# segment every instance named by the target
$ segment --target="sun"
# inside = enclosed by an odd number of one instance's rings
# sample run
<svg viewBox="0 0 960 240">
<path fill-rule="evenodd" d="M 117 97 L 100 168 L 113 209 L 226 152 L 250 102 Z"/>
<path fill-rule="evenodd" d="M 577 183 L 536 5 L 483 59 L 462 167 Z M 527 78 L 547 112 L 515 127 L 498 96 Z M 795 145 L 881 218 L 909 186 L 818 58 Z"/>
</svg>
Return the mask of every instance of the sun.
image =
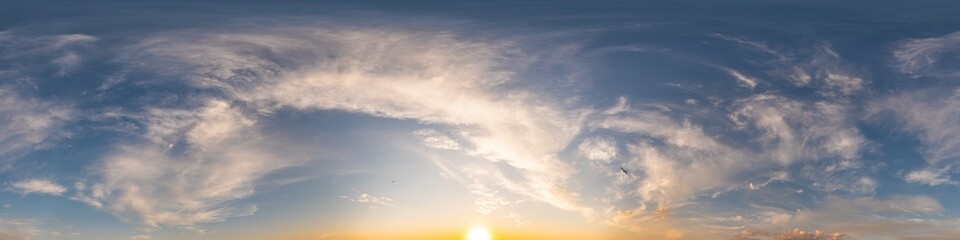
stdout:
<svg viewBox="0 0 960 240">
<path fill-rule="evenodd" d="M 465 240 L 491 240 L 493 239 L 490 233 L 485 227 L 478 225 L 476 225 L 471 228 L 467 234 Z"/>
</svg>

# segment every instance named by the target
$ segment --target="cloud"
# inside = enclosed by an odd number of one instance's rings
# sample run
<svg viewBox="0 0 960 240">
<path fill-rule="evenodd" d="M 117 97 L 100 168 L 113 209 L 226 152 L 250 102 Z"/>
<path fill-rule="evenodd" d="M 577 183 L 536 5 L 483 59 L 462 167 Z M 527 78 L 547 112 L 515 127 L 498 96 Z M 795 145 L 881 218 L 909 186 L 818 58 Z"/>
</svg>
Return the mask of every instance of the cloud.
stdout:
<svg viewBox="0 0 960 240">
<path fill-rule="evenodd" d="M 198 88 L 218 91 L 228 98 L 246 103 L 267 115 L 280 107 L 305 111 L 335 110 L 366 114 L 386 118 L 409 120 L 446 127 L 457 134 L 458 146 L 470 155 L 493 162 L 502 162 L 517 173 L 499 179 L 486 179 L 505 189 L 564 209 L 578 211 L 582 208 L 574 194 L 566 189 L 567 180 L 574 170 L 556 156 L 578 132 L 585 111 L 564 109 L 545 93 L 510 87 L 518 67 L 526 65 L 529 58 L 506 41 L 485 41 L 465 40 L 449 32 L 427 32 L 396 30 L 375 27 L 359 29 L 347 27 L 316 26 L 312 27 L 269 27 L 274 30 L 233 33 L 209 31 L 169 33 L 148 39 L 129 49 L 126 58 L 152 62 L 147 70 L 162 72 L 188 72 L 189 76 L 175 76 Z M 434 147 L 453 147 L 451 143 L 431 134 L 426 140 Z M 507 176 L 503 173 L 484 176 Z"/>
<path fill-rule="evenodd" d="M 422 129 L 414 132 L 414 134 L 421 138 L 426 146 L 433 148 L 439 149 L 454 150 L 460 150 L 460 144 L 448 136 L 436 130 L 432 129 Z"/>
<path fill-rule="evenodd" d="M 506 218 L 514 220 L 515 224 L 513 226 L 518 228 L 526 224 L 530 223 L 529 221 L 523 220 L 523 218 L 519 215 L 515 213 L 508 213 L 506 216 Z"/>
<path fill-rule="evenodd" d="M 773 58 L 772 61 L 764 61 L 763 65 L 774 68 L 768 74 L 777 79 L 786 80 L 798 87 L 814 87 L 820 95 L 828 98 L 847 97 L 862 92 L 870 82 L 860 77 L 849 67 L 843 64 L 841 56 L 828 44 L 820 43 L 815 46 L 803 49 L 813 49 L 813 51 L 798 51 L 775 50 L 766 43 L 752 40 L 745 38 L 716 33 L 711 35 L 716 38 L 737 43 L 744 47 L 764 53 Z M 758 81 L 739 72 L 729 69 L 723 69 L 737 79 L 741 85 L 752 89 Z"/>
<path fill-rule="evenodd" d="M 590 127 L 640 135 L 648 139 L 627 146 L 627 168 L 640 169 L 644 174 L 643 180 L 637 190 L 644 201 L 654 201 L 665 205 L 671 202 L 686 199 L 698 192 L 729 184 L 733 174 L 744 169 L 752 159 L 745 153 L 725 145 L 705 133 L 702 128 L 687 121 L 676 121 L 657 112 L 636 110 L 614 117 L 591 123 Z"/>
<path fill-rule="evenodd" d="M 131 240 L 148 240 L 152 239 L 151 236 L 147 235 L 143 235 L 141 234 L 142 235 L 137 235 L 131 236 L 127 239 Z"/>
<path fill-rule="evenodd" d="M 775 240 L 835 240 L 850 239 L 842 233 L 829 233 L 818 230 L 811 232 L 807 232 L 799 229 L 795 229 L 791 231 L 785 231 L 777 233 L 772 233 L 760 230 L 744 230 L 737 236 L 731 239 L 742 240 L 760 240 L 764 239 Z"/>
<path fill-rule="evenodd" d="M 37 221 L 17 219 L 0 218 L 0 239 L 8 240 L 26 240 L 33 239 L 33 237 L 38 237 L 42 234 L 41 230 L 37 228 Z"/>
<path fill-rule="evenodd" d="M 599 161 L 609 161 L 617 157 L 617 153 L 618 151 L 616 143 L 612 138 L 594 137 L 582 141 L 578 148 L 581 154 L 590 160 Z"/>
<path fill-rule="evenodd" d="M 955 137 L 960 135 L 960 125 L 956 124 L 960 119 L 960 89 L 945 93 L 928 91 L 916 91 L 908 92 L 882 99 L 873 104 L 869 108 L 870 115 L 875 119 L 893 119 L 898 120 L 903 129 L 910 133 L 916 134 L 923 146 L 923 154 L 926 160 L 931 163 L 941 163 L 945 161 L 951 161 L 960 160 L 960 138 Z"/>
<path fill-rule="evenodd" d="M 710 35 L 712 36 L 721 39 L 734 42 L 748 47 L 752 49 L 755 49 L 768 54 L 778 56 L 782 56 L 785 58 L 781 53 L 773 49 L 765 43 L 751 40 L 743 38 L 720 33 L 714 33 Z"/>
<path fill-rule="evenodd" d="M 66 74 L 80 65 L 82 50 L 87 48 L 87 44 L 96 40 L 93 36 L 79 34 L 31 36 L 8 31 L 0 31 L 0 63 L 0 76 L 4 81 L 0 86 L 0 164 L 7 165 L 11 161 L 35 150 L 47 148 L 58 140 L 68 137 L 70 133 L 65 128 L 66 124 L 77 117 L 70 104 L 41 99 L 31 94 L 37 90 L 37 82 L 45 76 Z M 50 68 L 54 68 L 56 73 L 50 73 Z M 0 166 L 1 169 L 10 166 Z"/>
<path fill-rule="evenodd" d="M 761 94 L 748 98 L 737 100 L 735 104 L 736 109 L 728 116 L 739 127 L 750 127 L 760 131 L 759 139 L 769 157 L 783 164 L 789 164 L 798 160 L 817 159 L 828 157 L 838 157 L 844 159 L 853 159 L 859 156 L 860 151 L 868 142 L 862 135 L 856 126 L 852 125 L 845 105 L 823 101 L 814 103 L 807 103 L 767 94 Z"/>
<path fill-rule="evenodd" d="M 924 184 L 931 186 L 936 186 L 944 184 L 957 185 L 959 184 L 957 182 L 952 180 L 949 173 L 949 168 L 944 168 L 940 169 L 924 169 L 912 171 L 908 173 L 904 176 L 904 180 L 911 183 Z"/>
<path fill-rule="evenodd" d="M 960 50 L 960 32 L 953 33 L 933 38 L 906 40 L 894 49 L 893 56 L 897 63 L 896 67 L 903 73 L 910 74 L 915 77 L 924 76 L 954 76 L 958 74 L 957 69 L 952 67 L 951 62 L 944 63 L 945 56 L 955 54 L 957 50 Z"/>
<path fill-rule="evenodd" d="M 737 79 L 739 85 L 746 88 L 753 89 L 756 87 L 759 81 L 755 79 L 745 75 L 742 73 L 731 69 L 727 69 L 727 72 L 736 79 Z"/>
<path fill-rule="evenodd" d="M 11 69 L 0 69 L 14 71 L 19 77 L 32 76 L 38 73 L 64 77 L 78 68 L 84 60 L 83 53 L 90 47 L 91 43 L 95 42 L 99 39 L 90 35 L 78 34 L 48 35 L 38 36 L 27 35 L 14 32 L 5 31 L 0 33 L 0 44 L 5 46 L 0 48 L 0 60 L 14 62 L 36 62 L 40 64 L 23 64 Z M 54 73 L 47 73 L 51 67 Z"/>
<path fill-rule="evenodd" d="M 838 232 L 849 238 L 875 239 L 906 239 L 918 236 L 918 234 L 934 237 L 950 236 L 959 222 L 955 219 L 943 219 L 933 216 L 940 216 L 946 210 L 935 198 L 923 195 L 899 195 L 881 199 L 872 197 L 848 198 L 832 195 L 820 199 L 821 203 L 816 209 L 786 210 L 777 208 L 763 207 L 761 212 L 746 215 L 738 223 L 745 227 L 746 231 L 740 233 L 736 239 L 778 239 L 777 236 L 788 237 L 804 236 L 792 231 L 772 232 L 764 230 L 776 230 L 801 228 L 808 229 L 822 229 L 822 236 L 833 236 L 832 232 Z M 807 237 L 811 234 L 817 235 L 813 232 L 805 232 Z"/>
<path fill-rule="evenodd" d="M 66 192 L 67 188 L 49 180 L 43 179 L 26 179 L 16 182 L 12 183 L 10 187 L 12 191 L 18 192 L 23 195 L 31 194 L 31 193 L 52 195 L 55 196 L 59 196 Z"/>
<path fill-rule="evenodd" d="M 610 225 L 626 227 L 636 233 L 663 232 L 678 224 L 685 226 L 684 231 L 690 237 L 714 238 L 717 226 L 722 226 L 723 232 L 743 226 L 744 221 L 722 220 L 709 210 L 710 202 L 703 197 L 718 198 L 721 193 L 744 190 L 757 190 L 732 194 L 736 196 L 748 195 L 755 201 L 777 202 L 782 207 L 813 208 L 806 199 L 816 197 L 798 190 L 796 185 L 802 186 L 799 190 L 812 189 L 827 192 L 840 192 L 857 195 L 871 195 L 881 183 L 860 169 L 859 156 L 869 143 L 855 124 L 851 108 L 845 104 L 828 101 L 801 101 L 767 93 L 734 100 L 721 114 L 727 114 L 729 122 L 715 122 L 695 123 L 690 119 L 703 119 L 696 115 L 682 114 L 672 117 L 673 111 L 633 109 L 626 109 L 609 116 L 593 118 L 588 123 L 589 131 L 599 131 L 630 135 L 621 139 L 633 139 L 622 156 L 628 169 L 637 169 L 636 181 L 613 181 L 617 186 L 611 187 L 604 193 L 617 198 L 605 198 L 607 202 L 621 202 L 622 197 L 629 199 L 636 197 L 639 202 L 635 207 L 624 209 L 622 204 L 612 205 L 606 213 Z M 797 213 L 775 209 L 739 209 L 738 214 L 750 213 L 747 218 L 778 226 L 798 222 Z M 649 237 L 663 238 L 669 235 L 665 233 Z M 656 204 L 656 210 L 648 210 L 647 205 Z M 773 197 L 768 194 L 779 194 L 789 192 L 783 196 Z M 731 130 L 737 139 L 728 139 Z M 759 175 L 766 176 L 761 179 L 748 178 Z M 725 134 L 715 134 L 718 127 Z M 779 197 L 792 199 L 773 201 Z"/>
<path fill-rule="evenodd" d="M 149 229 L 170 226 L 197 230 L 194 224 L 222 221 L 227 218 L 251 215 L 258 209 L 255 205 L 235 205 L 234 201 L 253 195 L 258 180 L 275 171 L 298 164 L 297 156 L 277 154 L 283 147 L 269 141 L 258 132 L 256 120 L 225 101 L 208 99 L 203 104 L 193 109 L 150 108 L 144 116 L 139 116 L 146 126 L 142 142 L 134 142 L 117 145 L 114 151 L 93 167 L 92 179 L 76 183 L 77 194 L 74 199 L 115 214 L 125 219 L 136 219 Z"/>
<path fill-rule="evenodd" d="M 386 197 L 378 197 L 370 195 L 365 193 L 361 193 L 355 189 L 353 189 L 356 196 L 350 197 L 352 196 L 341 196 L 341 198 L 354 202 L 362 203 L 366 203 L 370 204 L 373 209 L 376 205 L 385 206 L 391 207 L 395 205 L 392 205 L 393 199 Z"/>
<path fill-rule="evenodd" d="M 11 160 L 28 153 L 33 150 L 49 147 L 48 143 L 70 136 L 64 129 L 66 123 L 75 117 L 74 111 L 66 105 L 42 100 L 22 95 L 16 89 L 0 85 L 0 160 Z"/>
</svg>

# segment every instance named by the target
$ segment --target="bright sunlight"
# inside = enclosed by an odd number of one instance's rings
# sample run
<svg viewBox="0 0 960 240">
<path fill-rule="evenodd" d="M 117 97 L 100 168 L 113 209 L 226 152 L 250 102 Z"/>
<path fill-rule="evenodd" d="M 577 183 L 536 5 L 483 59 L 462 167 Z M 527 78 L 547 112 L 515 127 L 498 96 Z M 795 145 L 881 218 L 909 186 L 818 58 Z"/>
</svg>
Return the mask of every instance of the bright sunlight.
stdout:
<svg viewBox="0 0 960 240">
<path fill-rule="evenodd" d="M 472 227 L 467 234 L 466 238 L 464 239 L 469 240 L 491 240 L 493 239 L 490 233 L 485 227 L 478 225 Z"/>
</svg>

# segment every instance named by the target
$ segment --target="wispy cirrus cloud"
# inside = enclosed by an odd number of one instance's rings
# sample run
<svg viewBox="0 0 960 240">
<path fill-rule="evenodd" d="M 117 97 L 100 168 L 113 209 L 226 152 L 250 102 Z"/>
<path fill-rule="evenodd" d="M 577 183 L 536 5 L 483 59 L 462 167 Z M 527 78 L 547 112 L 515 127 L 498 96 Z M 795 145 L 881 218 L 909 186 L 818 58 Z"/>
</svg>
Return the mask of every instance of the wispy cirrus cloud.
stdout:
<svg viewBox="0 0 960 240">
<path fill-rule="evenodd" d="M 759 51 L 773 59 L 757 64 L 773 68 L 767 74 L 778 80 L 785 80 L 801 88 L 814 88 L 822 96 L 830 98 L 847 97 L 854 95 L 867 89 L 870 81 L 861 77 L 849 66 L 845 65 L 841 56 L 828 44 L 822 42 L 808 49 L 813 50 L 775 49 L 771 44 L 749 39 L 744 37 L 738 37 L 719 33 L 715 33 L 710 36 L 720 39 L 736 43 L 748 49 Z M 725 69 L 730 75 L 737 79 L 741 85 L 753 89 L 758 81 L 740 72 L 730 69 Z"/>
<path fill-rule="evenodd" d="M 8 62 L 20 61 L 25 62 L 35 62 L 39 64 L 23 64 L 12 66 L 0 63 L 0 69 L 11 71 L 17 78 L 30 78 L 33 74 L 44 73 L 62 77 L 71 73 L 76 70 L 84 60 L 83 51 L 89 49 L 90 45 L 99 39 L 95 37 L 83 34 L 44 35 L 36 36 L 7 31 L 0 31 L 0 44 L 4 45 L 0 49 L 0 60 Z"/>
<path fill-rule="evenodd" d="M 22 95 L 12 88 L 0 85 L 0 163 L 9 164 L 9 159 L 14 159 L 33 150 L 49 147 L 48 143 L 69 136 L 68 132 L 63 129 L 67 122 L 75 117 L 74 111 L 67 106 Z"/>
<path fill-rule="evenodd" d="M 960 138 L 954 137 L 960 134 L 960 127 L 956 124 L 960 119 L 960 91 L 956 90 L 948 92 L 939 92 L 928 90 L 908 92 L 885 98 L 871 105 L 869 109 L 871 115 L 875 118 L 888 116 L 899 121 L 902 128 L 908 132 L 913 133 L 923 144 L 922 152 L 928 162 L 935 163 L 953 162 L 960 157 Z"/>
<path fill-rule="evenodd" d="M 746 88 L 753 89 L 758 85 L 759 81 L 759 80 L 755 79 L 735 70 L 729 69 L 727 69 L 727 72 L 737 80 L 739 85 Z"/>
<path fill-rule="evenodd" d="M 65 128 L 66 124 L 76 118 L 77 113 L 70 104 L 39 98 L 33 94 L 38 90 L 39 80 L 51 75 L 63 76 L 76 69 L 82 61 L 82 51 L 90 48 L 89 43 L 96 41 L 96 37 L 80 34 L 50 35 L 37 36 L 8 31 L 0 31 L 0 79 L 4 80 L 0 85 L 0 162 L 4 165 L 10 164 L 10 160 L 18 158 L 32 151 L 49 147 L 55 142 L 71 135 Z"/>
<path fill-rule="evenodd" d="M 940 169 L 923 169 L 911 171 L 907 173 L 903 176 L 904 180 L 908 182 L 913 183 L 923 184 L 931 186 L 935 186 L 947 184 L 952 185 L 958 185 L 959 183 L 951 178 L 950 169 L 949 167 L 945 167 Z"/>
<path fill-rule="evenodd" d="M 37 227 L 38 223 L 33 220 L 14 219 L 4 218 L 0 218 L 0 239 L 21 240 L 26 240 L 33 239 L 40 236 L 43 232 Z"/>
<path fill-rule="evenodd" d="M 44 194 L 48 195 L 59 196 L 66 192 L 67 188 L 61 185 L 49 180 L 45 179 L 27 179 L 11 183 L 8 190 L 20 193 L 21 195 L 36 194 Z"/>
<path fill-rule="evenodd" d="M 551 102 L 546 95 L 532 91 L 508 89 L 517 66 L 527 64 L 525 56 L 508 42 L 488 41 L 465 41 L 450 33 L 427 33 L 380 29 L 285 27 L 271 31 L 230 34 L 213 34 L 197 32 L 172 33 L 178 37 L 158 37 L 145 40 L 131 50 L 133 57 L 148 58 L 167 68 L 181 69 L 191 73 L 187 78 L 188 83 L 200 88 L 221 91 L 227 97 L 248 103 L 262 112 L 270 112 L 280 107 L 288 107 L 306 111 L 339 110 L 397 119 L 409 119 L 424 123 L 439 124 L 456 130 L 463 144 L 456 144 L 470 155 L 490 161 L 504 162 L 520 174 L 505 178 L 492 179 L 498 186 L 565 209 L 574 210 L 583 208 L 565 185 L 573 169 L 556 157 L 578 131 L 582 112 L 565 110 Z M 452 148 L 453 143 L 430 134 L 426 139 L 437 147 Z M 250 53 L 250 51 L 269 53 L 273 56 L 292 56 L 284 60 Z M 507 176 L 502 173 L 484 176 Z"/>
<path fill-rule="evenodd" d="M 940 77 L 951 76 L 957 76 L 959 70 L 953 67 L 947 56 L 958 54 L 960 43 L 960 32 L 956 32 L 938 37 L 906 40 L 894 49 L 893 56 L 896 61 L 896 66 L 901 72 L 915 76 L 936 76 Z"/>
<path fill-rule="evenodd" d="M 729 114 L 729 118 L 739 127 L 748 127 L 757 130 L 762 134 L 756 136 L 761 139 L 761 143 L 767 145 L 764 149 L 766 155 L 783 164 L 788 164 L 798 160 L 813 159 L 818 159 L 826 157 L 837 157 L 845 159 L 852 159 L 858 157 L 861 150 L 868 142 L 862 135 L 857 127 L 851 124 L 851 119 L 846 106 L 826 101 L 811 103 L 788 99 L 780 96 L 765 94 L 760 94 L 752 97 L 741 99 L 735 103 L 736 109 Z"/>
</svg>

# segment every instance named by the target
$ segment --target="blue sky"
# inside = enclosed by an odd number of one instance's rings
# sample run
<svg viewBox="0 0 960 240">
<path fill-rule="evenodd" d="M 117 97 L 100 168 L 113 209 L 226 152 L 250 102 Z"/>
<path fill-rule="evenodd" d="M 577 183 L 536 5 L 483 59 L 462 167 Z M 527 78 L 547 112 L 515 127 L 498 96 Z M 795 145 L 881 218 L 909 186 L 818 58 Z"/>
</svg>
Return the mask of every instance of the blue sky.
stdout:
<svg viewBox="0 0 960 240">
<path fill-rule="evenodd" d="M 960 17 L 954 2 L 834 1 L 437 2 L 202 1 L 1 1 L 0 18 L 0 239 L 457 239 L 473 226 L 484 226 L 499 239 L 945 239 L 960 235 L 960 66 Z"/>
</svg>

